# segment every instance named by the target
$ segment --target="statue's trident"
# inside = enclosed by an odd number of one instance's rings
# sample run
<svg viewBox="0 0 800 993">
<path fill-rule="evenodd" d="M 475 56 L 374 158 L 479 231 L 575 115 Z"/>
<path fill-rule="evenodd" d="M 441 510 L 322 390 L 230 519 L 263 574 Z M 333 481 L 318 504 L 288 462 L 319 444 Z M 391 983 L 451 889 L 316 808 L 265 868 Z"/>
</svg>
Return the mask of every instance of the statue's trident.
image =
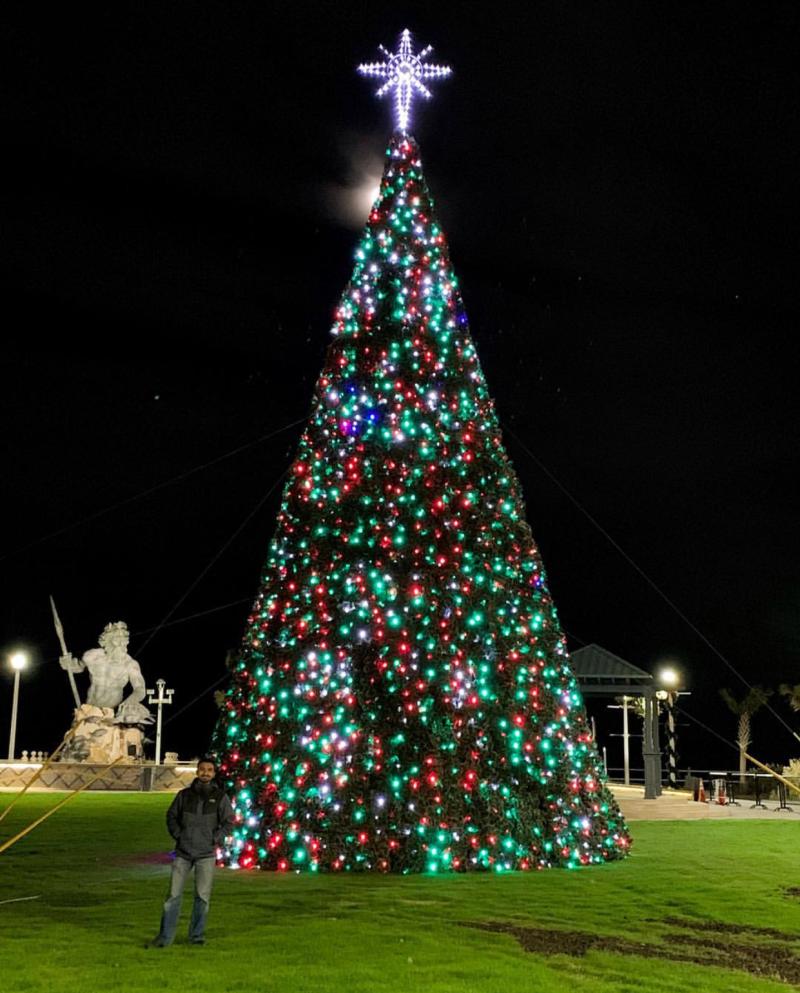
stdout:
<svg viewBox="0 0 800 993">
<path fill-rule="evenodd" d="M 52 594 L 50 600 L 55 628 L 60 644 L 63 655 L 68 655 L 64 636 L 63 627 L 58 614 Z M 81 702 L 75 681 L 73 672 L 67 668 L 67 673 L 77 709 L 81 706 Z"/>
</svg>

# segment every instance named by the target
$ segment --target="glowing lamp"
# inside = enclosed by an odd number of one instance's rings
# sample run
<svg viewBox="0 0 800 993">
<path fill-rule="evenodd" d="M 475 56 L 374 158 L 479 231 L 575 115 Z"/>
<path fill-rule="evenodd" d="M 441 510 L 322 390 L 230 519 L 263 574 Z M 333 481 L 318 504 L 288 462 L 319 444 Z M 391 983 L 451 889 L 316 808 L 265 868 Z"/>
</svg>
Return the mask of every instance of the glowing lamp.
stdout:
<svg viewBox="0 0 800 993">
<path fill-rule="evenodd" d="M 12 668 L 17 671 L 20 671 L 26 668 L 28 663 L 28 656 L 23 652 L 16 652 L 10 656 L 9 662 Z"/>
</svg>

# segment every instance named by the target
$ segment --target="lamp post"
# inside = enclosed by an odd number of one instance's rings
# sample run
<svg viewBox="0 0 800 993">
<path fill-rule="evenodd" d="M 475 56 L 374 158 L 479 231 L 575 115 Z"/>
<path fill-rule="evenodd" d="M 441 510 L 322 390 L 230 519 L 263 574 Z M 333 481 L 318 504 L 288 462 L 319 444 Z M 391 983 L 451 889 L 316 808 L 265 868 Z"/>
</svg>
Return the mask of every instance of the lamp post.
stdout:
<svg viewBox="0 0 800 993">
<path fill-rule="evenodd" d="M 623 695 L 622 700 L 623 722 L 623 746 L 624 786 L 630 786 L 630 761 L 629 738 L 629 721 L 628 716 L 629 712 L 628 708 L 629 698 L 627 695 Z"/>
<path fill-rule="evenodd" d="M 28 659 L 24 652 L 17 652 L 10 656 L 9 662 L 14 672 L 13 698 L 9 742 L 8 758 L 9 762 L 14 760 L 15 749 L 16 729 L 18 710 L 20 675 L 21 671 L 27 666 Z"/>
<path fill-rule="evenodd" d="M 156 680 L 157 697 L 153 695 L 156 691 L 147 688 L 148 698 L 148 703 L 157 705 L 156 751 L 155 758 L 155 764 L 160 766 L 161 760 L 162 709 L 164 704 L 171 704 L 174 690 L 170 689 L 165 690 L 166 682 L 162 679 Z"/>
<path fill-rule="evenodd" d="M 658 691 L 657 696 L 666 702 L 667 712 L 667 745 L 668 767 L 668 786 L 673 789 L 677 789 L 676 746 L 675 719 L 674 710 L 675 698 L 680 681 L 680 674 L 673 666 L 666 666 L 660 670 L 658 679 L 663 689 Z"/>
</svg>

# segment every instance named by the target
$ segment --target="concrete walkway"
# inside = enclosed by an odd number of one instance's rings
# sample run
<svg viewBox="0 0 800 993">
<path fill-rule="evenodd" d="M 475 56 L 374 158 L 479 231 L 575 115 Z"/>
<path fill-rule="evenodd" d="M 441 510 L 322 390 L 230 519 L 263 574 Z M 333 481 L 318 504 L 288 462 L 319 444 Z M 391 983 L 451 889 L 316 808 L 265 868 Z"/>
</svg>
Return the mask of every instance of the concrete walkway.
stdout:
<svg viewBox="0 0 800 993">
<path fill-rule="evenodd" d="M 738 819 L 762 819 L 800 821 L 800 797 L 796 797 L 788 803 L 792 810 L 776 810 L 777 800 L 765 801 L 765 807 L 752 809 L 752 800 L 742 800 L 738 806 L 721 805 L 716 803 L 701 803 L 693 801 L 689 792 L 665 790 L 660 797 L 650 800 L 644 800 L 642 787 L 629 787 L 611 784 L 611 789 L 627 820 L 668 820 L 733 818 Z"/>
</svg>

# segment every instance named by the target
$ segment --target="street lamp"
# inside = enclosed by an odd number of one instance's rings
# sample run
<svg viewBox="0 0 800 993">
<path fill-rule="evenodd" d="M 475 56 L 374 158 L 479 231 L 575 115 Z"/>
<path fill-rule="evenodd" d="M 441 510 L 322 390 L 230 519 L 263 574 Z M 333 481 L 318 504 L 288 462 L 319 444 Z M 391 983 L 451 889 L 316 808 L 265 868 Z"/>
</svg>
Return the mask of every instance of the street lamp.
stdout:
<svg viewBox="0 0 800 993">
<path fill-rule="evenodd" d="M 681 681 L 680 674 L 676 668 L 670 665 L 666 665 L 659 671 L 658 682 L 664 688 L 657 692 L 657 698 L 665 700 L 667 708 L 667 737 L 668 759 L 668 772 L 669 788 L 677 789 L 676 748 L 676 741 L 674 707 L 678 687 Z"/>
<path fill-rule="evenodd" d="M 677 688 L 680 682 L 680 675 L 677 669 L 671 666 L 665 666 L 659 671 L 658 679 L 661 686 L 668 690 Z"/>
<path fill-rule="evenodd" d="M 28 659 L 26 654 L 22 652 L 16 652 L 11 655 L 9 660 L 11 667 L 14 671 L 14 680 L 12 710 L 9 741 L 8 760 L 12 761 L 14 760 L 19 691 L 20 673 L 28 665 Z"/>
</svg>

